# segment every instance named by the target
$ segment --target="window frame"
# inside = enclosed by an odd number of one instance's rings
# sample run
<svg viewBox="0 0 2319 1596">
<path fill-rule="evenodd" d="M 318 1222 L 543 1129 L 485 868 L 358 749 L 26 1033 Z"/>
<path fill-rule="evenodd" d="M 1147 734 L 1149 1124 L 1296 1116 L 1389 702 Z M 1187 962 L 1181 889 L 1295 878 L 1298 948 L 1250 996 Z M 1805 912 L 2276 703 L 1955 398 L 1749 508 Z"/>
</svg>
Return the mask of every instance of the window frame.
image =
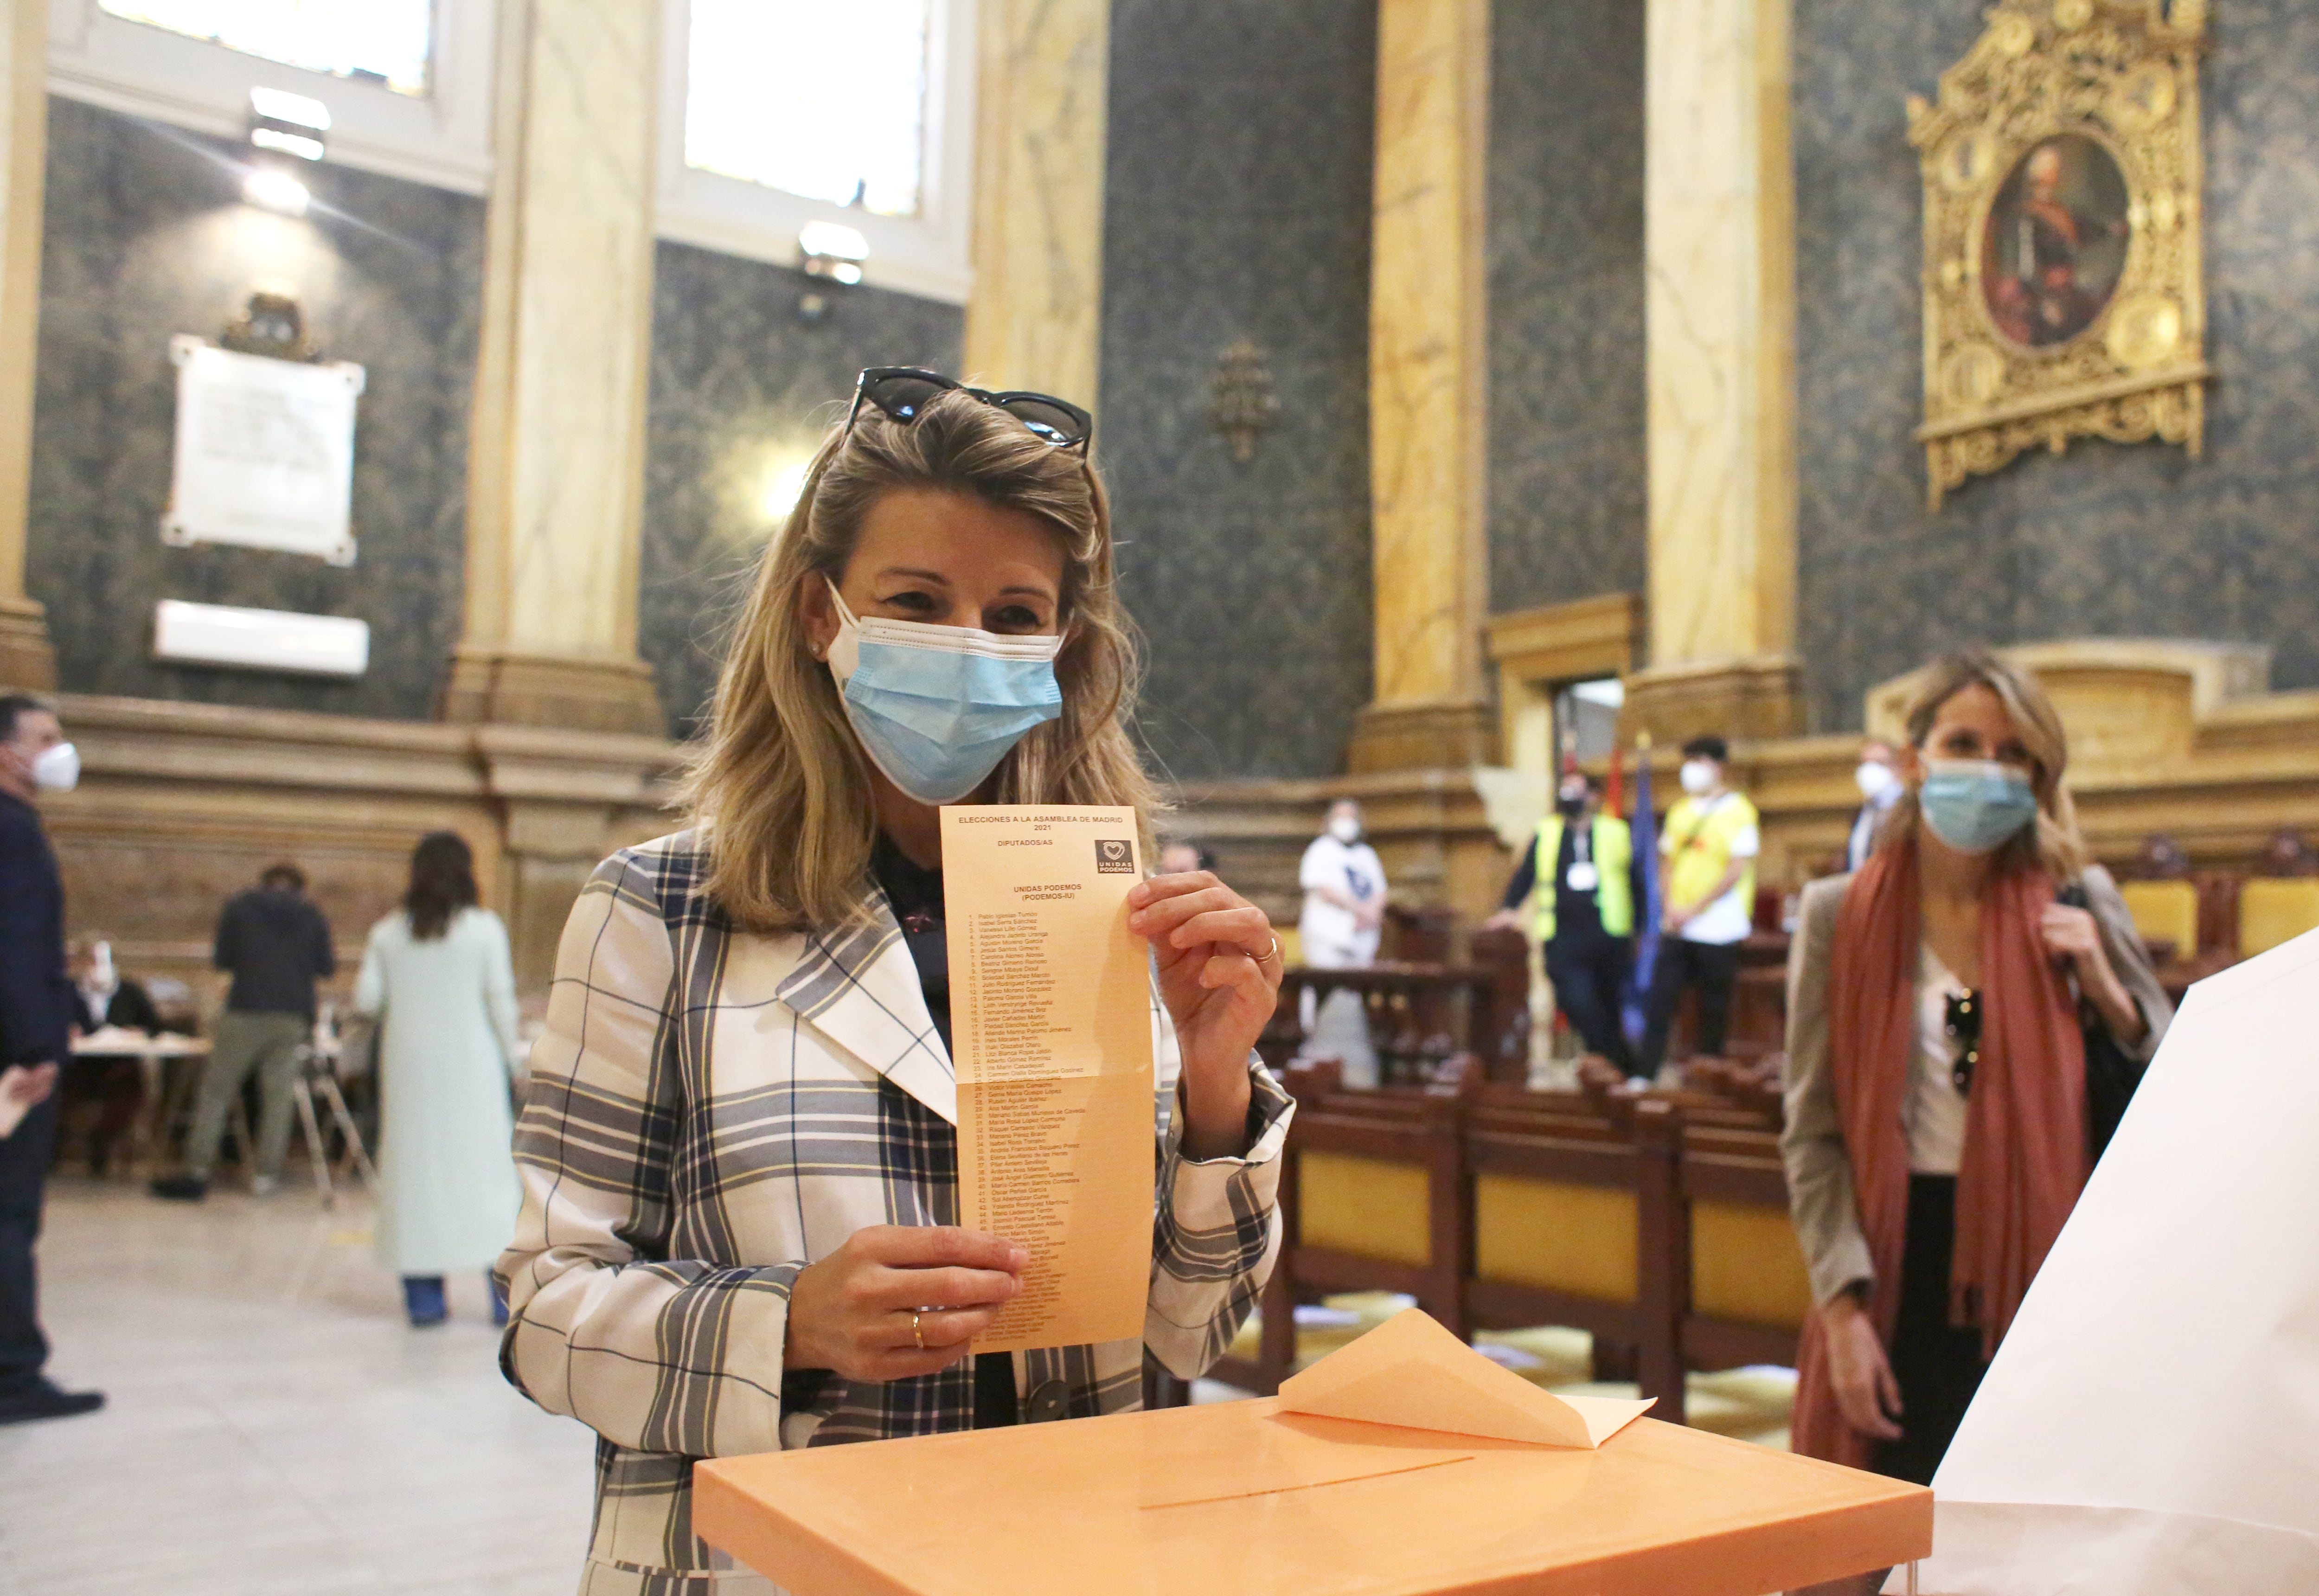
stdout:
<svg viewBox="0 0 2319 1596">
<path fill-rule="evenodd" d="M 863 278 L 869 284 L 961 305 L 970 287 L 978 32 L 977 0 L 930 0 L 925 141 L 919 212 L 913 217 L 888 217 L 842 208 L 749 181 L 689 167 L 685 160 L 690 0 L 663 0 L 657 230 L 661 238 L 793 268 L 800 263 L 797 236 L 808 221 L 829 221 L 857 229 L 869 242 Z"/>
<path fill-rule="evenodd" d="M 487 193 L 491 174 L 496 0 L 431 0 L 429 93 L 423 97 L 297 67 L 105 13 L 95 0 L 49 0 L 48 87 L 59 95 L 238 141 L 245 136 L 248 88 L 258 85 L 321 99 L 332 113 L 327 161 L 473 194 Z"/>
</svg>

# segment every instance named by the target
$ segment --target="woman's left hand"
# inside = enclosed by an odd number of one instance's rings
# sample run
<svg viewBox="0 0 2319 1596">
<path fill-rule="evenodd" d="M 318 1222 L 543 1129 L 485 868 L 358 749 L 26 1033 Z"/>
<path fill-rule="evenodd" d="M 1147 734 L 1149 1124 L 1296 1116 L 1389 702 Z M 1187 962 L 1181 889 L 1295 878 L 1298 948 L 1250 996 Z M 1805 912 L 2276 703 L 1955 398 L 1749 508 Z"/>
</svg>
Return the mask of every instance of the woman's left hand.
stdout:
<svg viewBox="0 0 2319 1596">
<path fill-rule="evenodd" d="M 1246 1150 L 1246 1119 L 1250 1094 L 1248 1059 L 1257 1039 L 1274 1014 L 1285 964 L 1267 915 L 1205 870 L 1155 877 L 1136 885 L 1129 893 L 1129 930 L 1149 940 L 1155 956 L 1161 994 L 1176 1028 L 1183 1061 L 1184 1155 L 1195 1159 L 1236 1155 Z"/>
<path fill-rule="evenodd" d="M 2089 910 L 2054 902 L 2044 908 L 2039 929 L 2047 951 L 2055 958 L 2067 960 L 2076 968 L 2082 979 L 2092 981 L 2107 973 L 2107 962 L 2096 918 Z"/>
<path fill-rule="evenodd" d="M 2088 909 L 2055 903 L 2044 907 L 2039 928 L 2047 952 L 2057 960 L 2067 960 L 2076 971 L 2082 992 L 2100 1014 L 2116 1039 L 2131 1047 L 2147 1034 L 2147 1020 L 2112 968 L 2096 916 Z"/>
</svg>

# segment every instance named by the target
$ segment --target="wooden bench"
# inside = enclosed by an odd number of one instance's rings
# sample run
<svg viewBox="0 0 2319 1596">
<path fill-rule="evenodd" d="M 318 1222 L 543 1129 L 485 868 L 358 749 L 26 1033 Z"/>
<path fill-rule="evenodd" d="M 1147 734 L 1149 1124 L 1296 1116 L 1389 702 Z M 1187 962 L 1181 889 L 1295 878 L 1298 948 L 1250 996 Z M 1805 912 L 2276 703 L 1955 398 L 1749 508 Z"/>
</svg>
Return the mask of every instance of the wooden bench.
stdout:
<svg viewBox="0 0 2319 1596">
<path fill-rule="evenodd" d="M 1474 1255 L 1463 1293 L 1466 1319 L 1475 1328 L 1504 1330 L 1555 1324 L 1585 1330 L 1595 1338 L 1597 1376 L 1617 1377 L 1628 1372 L 1643 1338 L 1640 1303 L 1647 1221 L 1643 1159 L 1625 1110 L 1597 1096 L 1486 1086 L 1477 1091 L 1466 1115 L 1465 1161 Z"/>
<path fill-rule="evenodd" d="M 1777 1129 L 1699 1121 L 1673 1110 L 1636 1116 L 1638 1139 L 1657 1151 L 1651 1167 L 1672 1171 L 1665 1233 L 1648 1240 L 1661 1253 L 1648 1267 L 1643 1360 L 1647 1393 L 1661 1397 L 1660 1417 L 1677 1423 L 1683 1418 L 1683 1373 L 1764 1363 L 1793 1366 L 1811 1295 L 1808 1272 L 1793 1231 Z"/>
<path fill-rule="evenodd" d="M 1284 1245 L 1261 1300 L 1261 1336 L 1257 1361 L 1229 1357 L 1218 1363 L 1214 1377 L 1271 1395 L 1295 1365 L 1295 1305 L 1335 1293 L 1368 1290 L 1404 1293 L 1461 1338 L 1468 1332 L 1459 1289 L 1468 1250 L 1461 1177 L 1463 1099 L 1479 1066 L 1463 1059 L 1446 1069 L 1447 1081 L 1425 1087 L 1348 1090 L 1333 1059 L 1292 1066 L 1285 1078 L 1298 1105 L 1283 1159 L 1279 1192 Z"/>
</svg>

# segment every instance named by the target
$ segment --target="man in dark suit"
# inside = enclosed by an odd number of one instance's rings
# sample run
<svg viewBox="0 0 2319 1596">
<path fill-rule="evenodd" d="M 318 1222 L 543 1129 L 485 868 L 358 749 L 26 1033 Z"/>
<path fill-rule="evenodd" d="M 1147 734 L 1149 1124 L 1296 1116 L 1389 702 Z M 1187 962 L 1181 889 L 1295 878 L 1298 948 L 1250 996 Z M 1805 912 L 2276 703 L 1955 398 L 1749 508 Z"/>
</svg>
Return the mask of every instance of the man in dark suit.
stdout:
<svg viewBox="0 0 2319 1596">
<path fill-rule="evenodd" d="M 68 1056 L 77 996 L 66 969 L 62 880 L 34 803 L 41 789 L 68 789 L 77 779 L 78 762 L 50 705 L 29 694 L 0 694 L 0 1119 L 27 1110 L 0 1144 L 0 1423 L 68 1416 L 102 1406 L 100 1393 L 62 1391 L 42 1374 L 50 1348 L 38 1322 L 34 1253 L 41 1218 L 42 1188 L 59 1123 L 54 1086 L 60 1061 Z"/>
</svg>

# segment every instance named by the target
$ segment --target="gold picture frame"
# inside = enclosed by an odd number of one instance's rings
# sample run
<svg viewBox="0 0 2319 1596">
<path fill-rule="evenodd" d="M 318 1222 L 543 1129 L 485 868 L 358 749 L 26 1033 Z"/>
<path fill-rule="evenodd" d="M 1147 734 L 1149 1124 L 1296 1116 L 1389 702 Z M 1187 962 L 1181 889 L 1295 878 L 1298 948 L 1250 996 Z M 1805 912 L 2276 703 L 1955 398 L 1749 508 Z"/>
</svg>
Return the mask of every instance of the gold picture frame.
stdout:
<svg viewBox="0 0 2319 1596">
<path fill-rule="evenodd" d="M 2039 444 L 2060 455 L 2076 437 L 2180 444 L 2196 458 L 2202 444 L 2206 381 L 2198 66 L 2207 34 L 2205 0 L 1999 0 L 1978 42 L 1941 77 L 1936 104 L 1908 96 L 1908 136 L 1921 156 L 1924 193 L 1924 444 L 1931 509 L 1974 475 L 1994 473 Z"/>
</svg>

